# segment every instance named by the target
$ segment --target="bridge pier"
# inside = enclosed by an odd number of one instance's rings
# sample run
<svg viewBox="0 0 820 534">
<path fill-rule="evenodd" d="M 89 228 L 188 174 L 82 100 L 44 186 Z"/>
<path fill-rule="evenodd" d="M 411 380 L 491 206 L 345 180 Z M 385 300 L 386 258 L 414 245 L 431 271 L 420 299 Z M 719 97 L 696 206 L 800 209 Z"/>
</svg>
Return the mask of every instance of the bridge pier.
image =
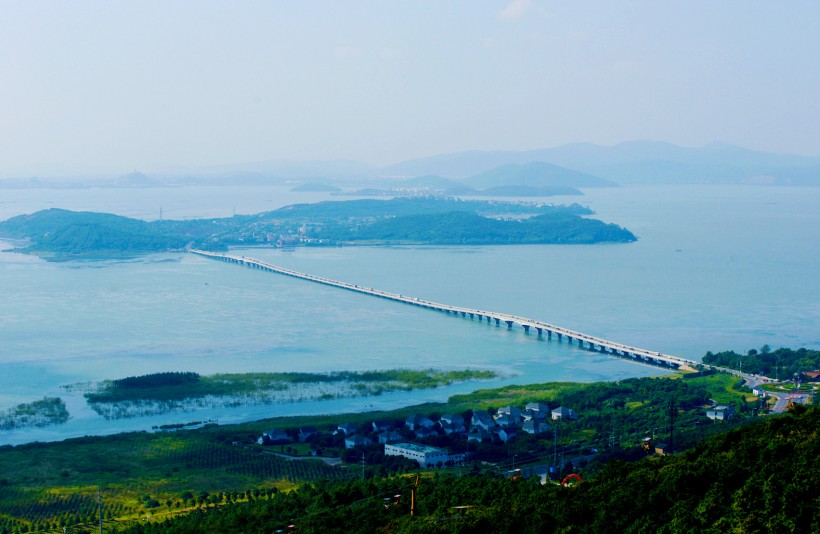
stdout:
<svg viewBox="0 0 820 534">
<path fill-rule="evenodd" d="M 346 283 L 294 271 L 242 256 L 215 253 L 201 250 L 190 249 L 193 254 L 254 269 L 265 271 L 354 291 L 380 298 L 402 302 L 464 318 L 468 316 L 472 319 L 478 318 L 479 322 L 486 320 L 489 326 L 494 320 L 497 327 L 503 320 L 510 330 L 515 322 L 521 325 L 526 334 L 530 333 L 531 328 L 535 328 L 540 339 L 546 329 L 547 338 L 551 340 L 555 333 L 561 342 L 565 338 L 570 345 L 576 339 L 579 348 L 631 359 L 636 362 L 673 368 L 695 363 L 681 358 L 677 358 L 656 352 L 628 347 L 609 341 L 562 329 L 559 330 L 545 323 L 536 322 L 528 324 L 522 324 L 525 319 L 510 315 L 492 316 L 490 312 L 479 310 L 463 310 L 453 306 L 416 299 L 410 299 L 404 296 Z M 514 317 L 510 321 L 502 317 Z"/>
</svg>

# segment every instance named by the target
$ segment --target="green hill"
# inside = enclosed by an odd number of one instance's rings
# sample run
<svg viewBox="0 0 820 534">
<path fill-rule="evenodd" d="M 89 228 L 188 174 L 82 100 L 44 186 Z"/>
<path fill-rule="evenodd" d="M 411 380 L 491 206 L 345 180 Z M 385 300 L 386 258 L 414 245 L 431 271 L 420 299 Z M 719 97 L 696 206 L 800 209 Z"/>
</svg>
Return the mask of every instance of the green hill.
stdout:
<svg viewBox="0 0 820 534">
<path fill-rule="evenodd" d="M 25 252 L 72 255 L 83 254 L 141 253 L 185 248 L 186 240 L 179 236 L 160 232 L 152 223 L 105 213 L 77 212 L 59 209 L 47 209 L 28 215 L 21 215 L 0 223 L 0 232 L 11 237 L 28 239 L 30 244 L 21 250 Z"/>
</svg>

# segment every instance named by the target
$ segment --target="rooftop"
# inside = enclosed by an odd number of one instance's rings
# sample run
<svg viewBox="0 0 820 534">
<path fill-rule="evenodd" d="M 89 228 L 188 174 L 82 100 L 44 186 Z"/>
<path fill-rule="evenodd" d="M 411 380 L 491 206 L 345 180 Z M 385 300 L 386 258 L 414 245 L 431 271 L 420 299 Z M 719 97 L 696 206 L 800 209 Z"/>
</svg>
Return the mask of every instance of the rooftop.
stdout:
<svg viewBox="0 0 820 534">
<path fill-rule="evenodd" d="M 391 446 L 398 447 L 417 452 L 422 453 L 444 452 L 442 449 L 435 447 L 418 444 L 414 443 L 406 442 L 402 442 L 400 443 L 396 443 Z"/>
</svg>

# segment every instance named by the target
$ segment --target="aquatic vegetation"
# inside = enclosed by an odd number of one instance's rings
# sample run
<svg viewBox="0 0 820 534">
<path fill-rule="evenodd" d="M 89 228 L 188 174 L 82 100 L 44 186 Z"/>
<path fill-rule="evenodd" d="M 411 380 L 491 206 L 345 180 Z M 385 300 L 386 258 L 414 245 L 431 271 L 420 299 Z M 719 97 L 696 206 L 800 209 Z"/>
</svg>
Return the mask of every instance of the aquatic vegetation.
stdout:
<svg viewBox="0 0 820 534">
<path fill-rule="evenodd" d="M 5 430 L 26 427 L 40 427 L 64 423 L 70 417 L 64 401 L 58 397 L 44 397 L 43 399 L 27 403 L 22 403 L 12 408 L 0 412 L 0 429 Z"/>
<path fill-rule="evenodd" d="M 497 373 L 485 370 L 423 370 L 396 369 L 361 372 L 347 371 L 324 373 L 250 373 L 201 376 L 195 373 L 161 373 L 101 382 L 84 394 L 93 410 L 106 419 L 115 419 L 153 415 L 175 411 L 188 411 L 210 408 L 284 403 L 377 395 L 388 392 L 439 387 L 461 381 L 496 378 Z"/>
</svg>

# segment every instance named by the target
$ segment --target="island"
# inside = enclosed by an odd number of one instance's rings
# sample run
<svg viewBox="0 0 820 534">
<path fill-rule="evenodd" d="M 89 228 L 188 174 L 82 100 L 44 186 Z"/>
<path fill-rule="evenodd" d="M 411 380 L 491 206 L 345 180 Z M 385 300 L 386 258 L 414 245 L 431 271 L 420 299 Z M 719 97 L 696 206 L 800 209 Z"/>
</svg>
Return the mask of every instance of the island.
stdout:
<svg viewBox="0 0 820 534">
<path fill-rule="evenodd" d="M 564 244 L 629 243 L 638 239 L 628 229 L 587 217 L 593 212 L 579 204 L 557 205 L 535 202 L 509 202 L 489 200 L 466 200 L 444 197 L 422 197 L 318 202 L 310 204 L 298 204 L 259 214 L 207 219 L 145 221 L 106 213 L 78 212 L 54 208 L 14 217 L 0 223 L 0 236 L 24 241 L 15 251 L 38 255 L 50 260 L 103 257 L 186 250 L 192 248 L 216 251 L 232 247 L 265 246 L 276 247 L 398 244 L 449 245 Z"/>
</svg>

